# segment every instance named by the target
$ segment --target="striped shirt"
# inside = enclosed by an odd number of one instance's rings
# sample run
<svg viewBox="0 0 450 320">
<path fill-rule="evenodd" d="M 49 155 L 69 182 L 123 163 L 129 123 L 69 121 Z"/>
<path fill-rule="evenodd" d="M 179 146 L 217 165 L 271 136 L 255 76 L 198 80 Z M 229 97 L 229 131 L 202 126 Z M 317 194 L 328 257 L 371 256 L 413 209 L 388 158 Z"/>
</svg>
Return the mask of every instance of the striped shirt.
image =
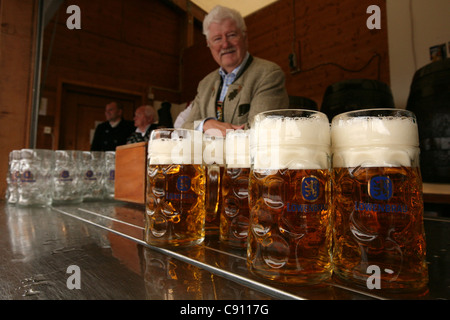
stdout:
<svg viewBox="0 0 450 320">
<path fill-rule="evenodd" d="M 224 68 L 220 67 L 219 72 L 220 76 L 222 77 L 223 83 L 221 92 L 218 101 L 223 102 L 224 102 L 228 89 L 229 85 L 231 85 L 238 75 L 240 70 L 243 65 L 245 65 L 249 57 L 248 51 L 242 63 L 231 72 L 227 74 L 223 69 Z"/>
</svg>

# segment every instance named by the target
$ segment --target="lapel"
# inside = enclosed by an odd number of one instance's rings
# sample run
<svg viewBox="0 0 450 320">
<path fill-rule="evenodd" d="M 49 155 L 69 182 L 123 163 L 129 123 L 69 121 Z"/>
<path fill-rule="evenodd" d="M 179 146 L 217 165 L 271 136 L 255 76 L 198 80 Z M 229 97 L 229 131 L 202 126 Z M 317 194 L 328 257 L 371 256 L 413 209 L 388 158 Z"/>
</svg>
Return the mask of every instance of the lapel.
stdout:
<svg viewBox="0 0 450 320">
<path fill-rule="evenodd" d="M 211 88 L 211 97 L 210 95 L 209 103 L 206 109 L 206 113 L 205 117 L 216 117 L 216 100 L 219 94 L 221 79 L 221 78 L 217 71 L 217 76 Z"/>
<path fill-rule="evenodd" d="M 244 73 L 248 67 L 249 67 L 253 60 L 253 56 L 250 55 L 246 63 L 239 72 L 237 77 L 231 85 L 229 86 L 225 101 L 224 112 L 224 121 L 231 123 L 234 118 L 238 113 L 238 108 L 241 96 L 244 80 Z"/>
<path fill-rule="evenodd" d="M 242 86 L 241 81 L 236 81 L 229 86 L 225 101 L 224 108 L 224 121 L 227 122 L 231 123 L 237 112 L 241 95 L 242 90 Z"/>
</svg>

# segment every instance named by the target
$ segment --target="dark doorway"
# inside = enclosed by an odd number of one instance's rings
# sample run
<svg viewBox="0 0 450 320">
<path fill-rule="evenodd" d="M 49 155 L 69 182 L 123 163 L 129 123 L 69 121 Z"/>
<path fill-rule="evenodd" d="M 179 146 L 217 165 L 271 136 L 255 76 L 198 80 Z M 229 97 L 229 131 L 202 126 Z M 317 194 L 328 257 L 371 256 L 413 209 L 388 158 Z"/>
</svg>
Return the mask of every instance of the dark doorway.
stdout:
<svg viewBox="0 0 450 320">
<path fill-rule="evenodd" d="M 70 84 L 63 84 L 62 88 L 60 112 L 59 139 L 58 148 L 64 150 L 89 150 L 94 131 L 97 124 L 105 121 L 105 116 L 104 112 L 106 104 L 115 101 L 122 103 L 124 110 L 124 118 L 128 120 L 132 120 L 134 115 L 134 110 L 142 104 L 143 99 L 142 95 L 111 90 L 94 88 Z"/>
</svg>

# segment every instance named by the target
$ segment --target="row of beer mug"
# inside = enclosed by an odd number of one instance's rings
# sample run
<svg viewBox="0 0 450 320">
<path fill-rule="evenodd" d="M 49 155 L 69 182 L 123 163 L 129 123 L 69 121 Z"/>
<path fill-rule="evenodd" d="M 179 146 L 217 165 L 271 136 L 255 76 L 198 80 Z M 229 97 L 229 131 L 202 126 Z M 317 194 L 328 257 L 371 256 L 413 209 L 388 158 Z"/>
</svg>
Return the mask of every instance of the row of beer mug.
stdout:
<svg viewBox="0 0 450 320">
<path fill-rule="evenodd" d="M 153 131 L 148 146 L 148 156 L 145 224 L 145 239 L 148 244 L 160 247 L 173 247 L 195 245 L 203 241 L 215 217 L 220 217 L 220 242 L 233 247 L 247 248 L 247 267 L 252 273 L 264 278 L 286 283 L 309 284 L 325 281 L 334 273 L 342 280 L 365 286 L 372 280 L 383 289 L 401 290 L 421 290 L 427 286 L 428 277 L 425 255 L 426 244 L 423 223 L 422 183 L 419 166 L 419 142 L 416 118 L 412 112 L 399 109 L 372 109 L 347 112 L 334 117 L 330 125 L 327 116 L 319 111 L 287 109 L 266 112 L 256 115 L 250 130 L 229 131 L 224 139 L 204 135 L 200 132 L 180 129 L 160 129 Z M 372 270 L 380 271 L 375 275 Z"/>
<path fill-rule="evenodd" d="M 34 149 L 11 150 L 9 157 L 9 172 L 7 176 L 7 187 L 6 198 L 8 203 L 26 206 L 46 206 L 52 204 L 79 203 L 85 200 L 91 200 L 114 199 L 115 169 L 115 151 L 104 152 L 98 151 L 60 150 Z"/>
</svg>

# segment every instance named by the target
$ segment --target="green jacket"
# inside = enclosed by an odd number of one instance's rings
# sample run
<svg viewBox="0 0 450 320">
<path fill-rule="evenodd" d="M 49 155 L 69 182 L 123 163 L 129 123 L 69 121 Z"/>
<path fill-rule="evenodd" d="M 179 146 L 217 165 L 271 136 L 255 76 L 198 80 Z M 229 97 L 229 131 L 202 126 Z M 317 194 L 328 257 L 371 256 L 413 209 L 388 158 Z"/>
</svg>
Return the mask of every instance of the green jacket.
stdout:
<svg viewBox="0 0 450 320">
<path fill-rule="evenodd" d="M 243 70 L 240 74 L 229 87 L 224 103 L 224 122 L 230 123 L 236 125 L 245 124 L 248 129 L 252 120 L 255 115 L 261 112 L 276 109 L 285 109 L 289 108 L 289 100 L 287 92 L 285 88 L 285 76 L 281 68 L 274 63 L 266 60 L 250 56 Z M 218 91 L 221 83 L 221 78 L 217 69 L 200 81 L 195 99 L 193 103 L 193 107 L 183 127 L 189 129 L 195 129 L 199 123 L 207 118 L 216 118 L 216 100 L 219 93 Z"/>
</svg>

